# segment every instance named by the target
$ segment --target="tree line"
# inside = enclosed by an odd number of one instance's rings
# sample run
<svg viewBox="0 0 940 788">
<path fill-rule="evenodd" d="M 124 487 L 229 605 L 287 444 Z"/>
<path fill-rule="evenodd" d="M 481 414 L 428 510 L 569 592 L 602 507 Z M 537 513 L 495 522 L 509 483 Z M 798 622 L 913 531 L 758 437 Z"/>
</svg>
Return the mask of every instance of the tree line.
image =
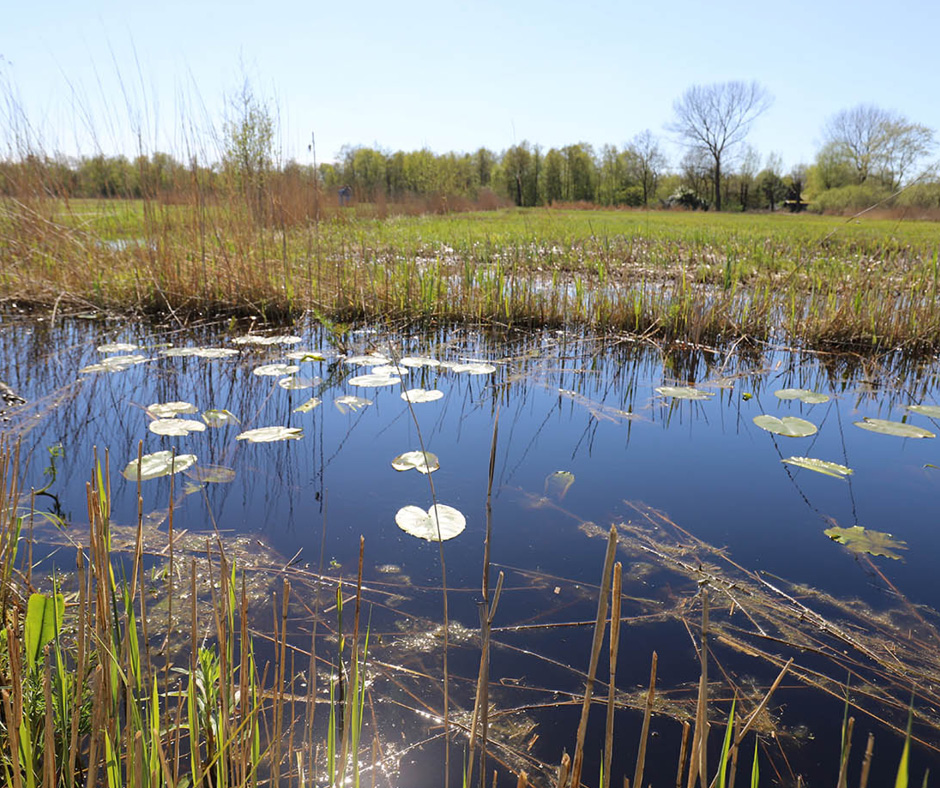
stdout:
<svg viewBox="0 0 940 788">
<path fill-rule="evenodd" d="M 287 185 L 328 193 L 343 189 L 357 202 L 399 201 L 432 195 L 478 202 L 486 196 L 521 207 L 582 202 L 604 206 L 661 207 L 726 210 L 776 210 L 785 205 L 791 209 L 844 210 L 886 202 L 940 208 L 940 174 L 924 164 L 935 148 L 934 131 L 893 112 L 866 104 L 840 111 L 830 118 L 823 130 L 823 143 L 813 162 L 785 169 L 778 154 L 763 157 L 745 141 L 753 123 L 772 103 L 769 94 L 757 83 L 729 82 L 691 87 L 674 103 L 674 118 L 666 128 L 685 145 L 682 157 L 675 164 L 669 161 L 660 138 L 647 129 L 621 147 L 608 144 L 597 149 L 583 142 L 547 149 L 525 140 L 498 153 L 483 147 L 471 153 L 387 150 L 361 146 L 344 146 L 334 161 L 315 167 L 292 160 L 279 162 L 274 150 L 275 126 L 270 108 L 255 98 L 247 82 L 231 102 L 223 128 L 223 152 L 218 162 L 180 161 L 164 152 L 130 158 L 102 154 L 70 159 L 33 153 L 0 161 L 0 194 L 17 194 L 23 183 L 39 184 L 47 194 L 65 197 L 173 198 L 197 187 L 205 194 L 241 193 L 255 210 L 262 210 L 269 190 Z"/>
</svg>

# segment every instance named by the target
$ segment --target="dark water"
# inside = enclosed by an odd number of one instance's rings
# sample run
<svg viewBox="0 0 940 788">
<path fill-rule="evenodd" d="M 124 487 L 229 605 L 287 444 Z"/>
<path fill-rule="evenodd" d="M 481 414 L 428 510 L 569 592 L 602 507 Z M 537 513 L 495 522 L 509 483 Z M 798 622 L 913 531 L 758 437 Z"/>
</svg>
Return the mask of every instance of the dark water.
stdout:
<svg viewBox="0 0 940 788">
<path fill-rule="evenodd" d="M 699 581 L 712 577 L 714 681 L 726 671 L 740 689 L 767 687 L 779 669 L 766 659 L 745 655 L 718 634 L 741 631 L 767 651 L 842 682 L 853 671 L 857 683 L 881 678 L 901 707 L 858 701 L 903 728 L 911 684 L 871 662 L 806 616 L 803 650 L 787 644 L 795 630 L 759 628 L 731 606 L 737 592 L 746 611 L 757 588 L 783 605 L 782 590 L 860 641 L 902 646 L 918 656 L 918 704 L 932 716 L 935 640 L 928 625 L 940 604 L 938 511 L 940 443 L 871 433 L 852 425 L 864 417 L 901 420 L 934 430 L 931 419 L 905 411 L 905 405 L 939 401 L 936 364 L 897 366 L 766 350 L 732 355 L 546 332 L 498 338 L 475 332 L 416 335 L 355 331 L 344 339 L 347 355 L 375 352 L 456 362 L 487 360 L 497 371 L 478 375 L 438 368 L 412 368 L 403 385 L 443 391 L 442 400 L 406 407 L 399 386 L 360 389 L 348 380 L 369 370 L 343 363 L 340 350 L 313 325 L 289 328 L 301 341 L 264 346 L 232 344 L 247 328 L 213 325 L 190 329 L 78 320 L 49 325 L 15 318 L 0 325 L 0 378 L 30 402 L 2 426 L 22 436 L 28 486 L 46 485 L 51 447 L 61 446 L 55 480 L 36 506 L 62 514 L 80 530 L 95 447 L 110 454 L 114 521 L 136 524 L 136 485 L 118 475 L 143 441 L 143 454 L 171 449 L 235 471 L 234 482 L 187 489 L 183 475 L 173 477 L 174 529 L 244 535 L 261 552 L 295 568 L 355 579 L 360 534 L 365 538 L 365 580 L 374 593 L 371 610 L 375 658 L 427 675 L 427 681 L 398 677 L 375 685 L 380 723 L 403 786 L 440 782 L 440 638 L 417 638 L 442 619 L 439 545 L 415 539 L 395 526 L 402 506 L 432 504 L 427 476 L 391 469 L 392 458 L 423 443 L 442 463 L 432 477 L 437 500 L 465 514 L 467 530 L 444 545 L 451 621 L 477 630 L 490 451 L 497 412 L 499 424 L 493 484 L 491 586 L 503 570 L 506 586 L 494 622 L 493 701 L 502 712 L 506 763 L 534 771 L 572 749 L 579 711 L 575 705 L 539 710 L 582 691 L 605 544 L 596 532 L 623 523 L 625 616 L 617 684 L 629 706 L 640 698 L 654 650 L 658 652 L 660 697 L 649 746 L 647 779 L 674 785 L 681 717 L 690 713 L 700 672 L 691 631 L 701 619 Z M 770 704 L 779 737 L 762 736 L 762 768 L 769 784 L 834 784 L 843 702 L 791 676 Z M 146 405 L 173 401 L 232 412 L 241 423 L 173 439 L 149 433 Z M 901 561 L 852 553 L 823 534 L 832 525 L 887 532 L 908 544 Z M 876 732 L 875 779 L 893 779 L 902 738 L 858 711 L 852 781 L 856 780 L 867 731 Z M 469 708 L 480 654 L 477 642 L 456 629 L 450 654 L 455 709 Z M 628 708 L 618 712 L 614 780 L 631 776 L 641 714 Z M 807 418 L 820 428 L 812 438 L 783 438 L 757 428 L 751 420 L 760 413 Z M 107 357 L 97 345 L 130 342 L 147 361 L 118 372 L 79 373 Z M 298 376 L 323 379 L 314 389 L 289 391 L 251 371 L 264 363 L 298 363 Z M 261 444 L 235 440 L 242 430 L 275 425 L 303 428 L 303 439 Z M 794 454 L 829 460 L 855 469 L 846 481 L 780 463 Z M 239 347 L 239 356 L 213 360 L 162 356 L 167 347 Z M 598 706 L 591 721 L 585 779 L 596 783 L 604 713 Z M 146 511 L 164 509 L 172 496 L 169 477 L 142 482 Z M 658 385 L 694 385 L 715 395 L 701 402 L 657 395 Z M 711 746 L 719 748 L 731 691 L 718 687 Z M 811 405 L 774 396 L 782 388 L 804 388 L 831 395 L 829 402 Z M 922 745 L 913 749 L 914 779 L 940 758 Z M 340 395 L 366 397 L 373 404 L 344 415 L 334 405 Z M 287 352 L 320 351 L 327 360 L 288 362 Z M 914 734 L 937 745 L 935 730 L 919 719 Z M 292 411 L 315 394 L 323 403 L 306 414 Z M 742 583 L 723 594 L 715 577 Z M 741 761 L 749 771 L 753 741 L 748 739 Z M 606 648 L 598 675 L 607 680 Z M 459 743 L 451 761 L 463 760 Z"/>
</svg>

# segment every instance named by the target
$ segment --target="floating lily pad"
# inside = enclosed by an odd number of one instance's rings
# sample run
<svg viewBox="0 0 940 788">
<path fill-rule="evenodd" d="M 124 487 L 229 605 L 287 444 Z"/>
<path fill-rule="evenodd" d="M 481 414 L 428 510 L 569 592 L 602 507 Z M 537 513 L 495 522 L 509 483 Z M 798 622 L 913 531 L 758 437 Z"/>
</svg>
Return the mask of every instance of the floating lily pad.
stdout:
<svg viewBox="0 0 940 788">
<path fill-rule="evenodd" d="M 192 432 L 201 432 L 205 431 L 206 427 L 204 423 L 190 419 L 172 418 L 161 418 L 153 421 L 148 425 L 149 430 L 155 434 L 165 436 L 173 436 L 177 437 L 186 436 Z"/>
<path fill-rule="evenodd" d="M 104 353 L 131 353 L 139 348 L 136 344 L 126 343 L 110 343 L 98 346 L 97 351 Z"/>
<path fill-rule="evenodd" d="M 282 378 L 277 381 L 279 386 L 287 390 L 299 390 L 311 388 L 321 383 L 321 379 L 317 377 L 315 378 L 305 378 L 292 375 L 287 377 Z"/>
<path fill-rule="evenodd" d="M 414 368 L 427 367 L 432 368 L 437 367 L 441 364 L 438 360 L 428 357 L 414 357 L 408 356 L 400 359 L 400 364 L 405 367 L 410 367 Z"/>
<path fill-rule="evenodd" d="M 252 370 L 253 374 L 259 376 L 279 376 L 292 375 L 300 370 L 299 366 L 277 363 L 275 364 L 269 364 L 260 366 Z"/>
<path fill-rule="evenodd" d="M 787 437 L 807 437 L 817 433 L 817 427 L 810 422 L 797 417 L 787 416 L 780 418 L 765 414 L 752 418 L 755 425 L 767 431 Z"/>
<path fill-rule="evenodd" d="M 223 409 L 211 409 L 205 411 L 202 415 L 203 421 L 210 427 L 221 427 L 232 423 L 239 424 L 241 423 L 230 411 Z"/>
<path fill-rule="evenodd" d="M 166 357 L 192 357 L 208 359 L 216 359 L 232 357 L 239 355 L 239 351 L 231 348 L 199 347 L 192 348 L 169 348 L 160 351 L 160 354 Z"/>
<path fill-rule="evenodd" d="M 854 422 L 855 426 L 873 432 L 905 438 L 935 438 L 935 434 L 925 429 L 906 423 L 880 419 L 870 418 L 866 418 L 860 422 Z"/>
<path fill-rule="evenodd" d="M 831 398 L 827 395 L 806 389 L 790 388 L 785 388 L 774 392 L 775 396 L 783 400 L 793 400 L 795 399 L 807 404 L 819 404 L 827 402 Z"/>
<path fill-rule="evenodd" d="M 148 361 L 148 357 L 141 355 L 119 355 L 106 358 L 99 363 L 87 366 L 79 370 L 79 374 L 90 373 L 112 373 L 124 371 L 135 365 Z"/>
<path fill-rule="evenodd" d="M 371 368 L 370 373 L 376 375 L 385 375 L 390 377 L 395 376 L 402 377 L 410 374 L 410 369 L 401 366 L 391 365 L 380 365 Z"/>
<path fill-rule="evenodd" d="M 437 504 L 426 511 L 417 506 L 407 506 L 402 508 L 397 512 L 395 520 L 398 527 L 410 535 L 429 541 L 446 541 L 460 534 L 466 528 L 466 521 L 464 516 L 458 509 L 442 504 Z"/>
<path fill-rule="evenodd" d="M 363 355 L 349 356 L 343 359 L 344 364 L 358 366 L 376 366 L 387 365 L 391 363 L 391 359 L 386 356 L 378 354 Z"/>
<path fill-rule="evenodd" d="M 420 388 L 414 388 L 401 393 L 401 398 L 406 401 L 413 403 L 425 403 L 435 401 L 441 399 L 444 395 L 442 391 L 436 390 L 427 390 Z"/>
<path fill-rule="evenodd" d="M 833 540 L 844 545 L 851 551 L 857 553 L 864 553 L 898 560 L 902 557 L 895 551 L 907 549 L 906 542 L 896 539 L 889 533 L 870 530 L 860 526 L 845 527 L 835 526 L 824 530 L 824 534 Z"/>
<path fill-rule="evenodd" d="M 470 362 L 464 363 L 451 364 L 450 367 L 454 372 L 475 375 L 483 375 L 495 373 L 497 368 L 492 364 L 484 362 Z"/>
<path fill-rule="evenodd" d="M 248 336 L 236 337 L 231 340 L 233 344 L 240 345 L 247 345 L 268 346 L 280 344 L 295 344 L 302 341 L 301 337 L 290 335 L 264 336 L 246 335 Z"/>
<path fill-rule="evenodd" d="M 846 466 L 832 462 L 806 457 L 790 457 L 781 460 L 781 462 L 834 477 L 843 479 L 854 473 L 854 470 Z"/>
<path fill-rule="evenodd" d="M 311 397 L 308 401 L 302 404 L 292 411 L 296 413 L 305 413 L 311 411 L 317 407 L 322 403 L 322 400 L 316 397 Z"/>
<path fill-rule="evenodd" d="M 254 443 L 261 443 L 300 439 L 304 436 L 302 428 L 296 428 L 281 426 L 271 426 L 248 430 L 239 434 L 236 440 L 244 440 Z"/>
<path fill-rule="evenodd" d="M 907 407 L 909 411 L 932 418 L 936 418 L 940 419 L 940 406 L 936 405 L 912 405 Z"/>
<path fill-rule="evenodd" d="M 196 456 L 191 454 L 175 455 L 172 451 L 167 450 L 145 455 L 141 458 L 139 464 L 137 459 L 132 460 L 121 473 L 127 479 L 135 482 L 138 478 L 138 465 L 140 470 L 139 477 L 142 481 L 169 475 L 183 471 L 195 464 L 197 460 Z"/>
<path fill-rule="evenodd" d="M 286 356 L 289 360 L 302 362 L 307 361 L 315 361 L 320 362 L 328 360 L 328 356 L 322 352 L 318 351 L 305 351 L 292 351 L 286 354 Z"/>
<path fill-rule="evenodd" d="M 351 411 L 356 412 L 364 407 L 372 404 L 371 400 L 351 395 L 343 395 L 334 399 L 334 404 L 341 413 L 347 413 Z"/>
<path fill-rule="evenodd" d="M 552 497 L 559 501 L 563 499 L 575 480 L 575 475 L 568 471 L 559 470 L 548 475 L 545 480 L 544 488 L 546 497 Z"/>
<path fill-rule="evenodd" d="M 201 483 L 228 483 L 234 480 L 236 476 L 236 472 L 232 469 L 224 466 L 216 465 L 198 465 L 185 470 L 185 475 Z"/>
<path fill-rule="evenodd" d="M 413 469 L 425 475 L 430 473 L 439 469 L 440 465 L 438 457 L 432 453 L 417 450 L 406 452 L 394 458 L 391 462 L 392 467 L 398 471 L 405 471 Z"/>
<path fill-rule="evenodd" d="M 684 387 L 662 386 L 656 388 L 655 391 L 663 396 L 681 399 L 694 400 L 706 400 L 715 396 L 714 392 L 709 392 L 691 387 Z"/>
<path fill-rule="evenodd" d="M 396 385 L 402 382 L 400 378 L 391 376 L 384 374 L 367 374 L 353 377 L 348 380 L 349 384 L 358 387 L 382 387 Z"/>
<path fill-rule="evenodd" d="M 192 414 L 197 412 L 196 406 L 188 402 L 182 401 L 176 401 L 165 403 L 155 403 L 148 405 L 146 409 L 149 414 L 155 418 L 160 419 L 166 419 L 183 414 Z"/>
</svg>

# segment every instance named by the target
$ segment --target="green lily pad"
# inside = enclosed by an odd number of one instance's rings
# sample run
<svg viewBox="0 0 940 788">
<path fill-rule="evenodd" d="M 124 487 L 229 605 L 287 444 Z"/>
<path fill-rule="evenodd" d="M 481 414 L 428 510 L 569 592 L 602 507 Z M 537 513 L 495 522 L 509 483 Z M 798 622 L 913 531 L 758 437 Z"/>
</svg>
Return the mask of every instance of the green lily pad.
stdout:
<svg viewBox="0 0 940 788">
<path fill-rule="evenodd" d="M 940 418 L 940 406 L 936 405 L 913 405 L 907 406 L 907 410 L 922 415 L 933 418 Z"/>
<path fill-rule="evenodd" d="M 236 439 L 243 440 L 253 443 L 263 443 L 287 440 L 295 440 L 303 438 L 303 432 L 302 428 L 296 428 L 281 426 L 271 426 L 248 430 L 239 434 Z"/>
<path fill-rule="evenodd" d="M 199 465 L 186 469 L 184 472 L 186 476 L 202 483 L 228 483 L 234 480 L 236 476 L 236 472 L 232 469 L 224 466 L 214 465 Z"/>
<path fill-rule="evenodd" d="M 546 497 L 552 497 L 559 501 L 563 499 L 575 480 L 575 475 L 568 471 L 559 470 L 548 475 L 545 480 L 544 489 Z"/>
<path fill-rule="evenodd" d="M 364 375 L 356 376 L 348 379 L 349 384 L 358 387 L 382 387 L 396 385 L 402 382 L 400 378 L 391 376 L 386 374 L 366 374 Z"/>
<path fill-rule="evenodd" d="M 204 423 L 190 419 L 172 418 L 161 418 L 153 421 L 148 425 L 150 431 L 155 434 L 163 436 L 169 436 L 180 437 L 189 435 L 192 432 L 201 432 L 205 431 L 206 427 Z"/>
<path fill-rule="evenodd" d="M 824 534 L 833 540 L 842 544 L 851 551 L 857 553 L 864 553 L 898 560 L 902 557 L 894 551 L 907 549 L 906 542 L 893 538 L 891 534 L 867 529 L 860 526 L 845 527 L 835 526 L 824 530 Z"/>
<path fill-rule="evenodd" d="M 662 386 L 654 390 L 662 396 L 681 399 L 694 400 L 706 400 L 715 396 L 714 392 L 709 392 L 691 387 L 684 387 Z"/>
<path fill-rule="evenodd" d="M 349 356 L 343 359 L 344 364 L 358 366 L 379 366 L 391 364 L 391 359 L 386 356 L 378 354 L 363 355 Z"/>
<path fill-rule="evenodd" d="M 126 343 L 110 343 L 98 346 L 97 350 L 102 353 L 131 353 L 139 348 L 136 344 Z"/>
<path fill-rule="evenodd" d="M 150 359 L 142 355 L 119 355 L 105 358 L 99 363 L 87 366 L 79 370 L 79 374 L 92 373 L 112 373 L 124 371 L 137 364 L 144 363 Z"/>
<path fill-rule="evenodd" d="M 827 402 L 831 398 L 827 395 L 806 389 L 786 388 L 774 392 L 775 396 L 783 400 L 799 400 L 807 404 L 819 404 Z"/>
<path fill-rule="evenodd" d="M 400 363 L 402 366 L 415 368 L 426 367 L 432 368 L 441 365 L 438 360 L 428 357 L 413 357 L 410 356 L 401 358 Z"/>
<path fill-rule="evenodd" d="M 482 375 L 491 374 L 496 372 L 496 366 L 487 362 L 475 361 L 476 362 L 458 363 L 450 365 L 450 369 L 455 372 L 473 375 Z"/>
<path fill-rule="evenodd" d="M 239 351 L 231 348 L 195 347 L 187 348 L 170 348 L 159 351 L 161 355 L 172 358 L 177 357 L 190 357 L 208 359 L 216 359 L 232 357 L 239 355 Z"/>
<path fill-rule="evenodd" d="M 168 419 L 183 414 L 192 414 L 197 412 L 196 406 L 188 402 L 179 401 L 164 403 L 154 403 L 147 406 L 146 411 L 152 416 L 157 419 Z"/>
<path fill-rule="evenodd" d="M 132 460 L 121 473 L 127 479 L 135 482 L 138 478 L 138 465 L 140 470 L 139 477 L 142 481 L 169 475 L 183 471 L 195 464 L 197 460 L 197 456 L 190 454 L 178 455 L 174 456 L 172 451 L 167 450 L 145 455 L 141 458 L 139 463 L 137 459 Z"/>
<path fill-rule="evenodd" d="M 412 505 L 401 508 L 397 513 L 395 518 L 397 526 L 410 535 L 429 541 L 446 541 L 459 535 L 466 528 L 466 521 L 464 516 L 458 509 L 442 504 L 437 504 L 426 511 L 417 506 Z"/>
<path fill-rule="evenodd" d="M 241 423 L 230 411 L 223 409 L 211 409 L 205 411 L 202 415 L 203 421 L 210 427 L 218 428 L 232 423 L 239 424 Z"/>
<path fill-rule="evenodd" d="M 318 351 L 292 351 L 286 354 L 286 356 L 289 360 L 301 362 L 310 361 L 315 361 L 320 362 L 325 361 L 329 358 L 325 353 Z"/>
<path fill-rule="evenodd" d="M 854 425 L 862 429 L 877 433 L 905 438 L 935 438 L 935 434 L 925 429 L 910 424 L 881 419 L 870 418 L 866 418 L 860 422 L 854 422 Z"/>
<path fill-rule="evenodd" d="M 752 418 L 755 425 L 767 431 L 787 437 L 807 437 L 817 432 L 817 427 L 810 422 L 796 417 L 786 416 L 781 419 L 770 415 L 763 414 Z"/>
<path fill-rule="evenodd" d="M 311 411 L 322 403 L 322 400 L 316 397 L 311 397 L 308 401 L 302 404 L 292 411 L 296 413 L 305 413 Z"/>
<path fill-rule="evenodd" d="M 843 479 L 854 473 L 854 470 L 846 466 L 832 462 L 806 457 L 794 457 L 784 458 L 781 462 L 837 478 Z"/>
<path fill-rule="evenodd" d="M 238 345 L 246 345 L 269 346 L 280 344 L 296 344 L 302 341 L 301 337 L 290 335 L 264 336 L 247 335 L 246 336 L 238 337 L 231 339 L 232 343 Z"/>
<path fill-rule="evenodd" d="M 444 395 L 442 391 L 436 390 L 427 390 L 420 388 L 414 388 L 401 393 L 400 398 L 408 402 L 415 403 L 425 403 L 435 401 L 441 399 Z"/>
<path fill-rule="evenodd" d="M 338 397 L 334 400 L 334 404 L 341 413 L 355 412 L 367 406 L 373 404 L 371 400 L 351 395 L 343 395 Z"/>
<path fill-rule="evenodd" d="M 299 390 L 312 388 L 322 382 L 320 378 L 305 378 L 293 375 L 281 378 L 277 382 L 280 387 L 289 390 Z"/>
<path fill-rule="evenodd" d="M 440 468 L 439 458 L 434 453 L 417 450 L 406 452 L 394 458 L 391 462 L 392 467 L 397 471 L 405 471 L 413 469 L 425 475 L 437 470 Z"/>
<path fill-rule="evenodd" d="M 259 376 L 278 376 L 292 375 L 300 370 L 297 365 L 279 364 L 270 364 L 259 366 L 253 370 L 253 374 Z"/>
</svg>

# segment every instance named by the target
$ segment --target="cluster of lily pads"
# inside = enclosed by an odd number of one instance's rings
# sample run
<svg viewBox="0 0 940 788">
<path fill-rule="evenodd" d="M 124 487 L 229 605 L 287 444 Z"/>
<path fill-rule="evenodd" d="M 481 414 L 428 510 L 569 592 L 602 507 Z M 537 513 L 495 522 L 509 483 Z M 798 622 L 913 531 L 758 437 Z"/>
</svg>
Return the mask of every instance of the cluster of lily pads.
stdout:
<svg viewBox="0 0 940 788">
<path fill-rule="evenodd" d="M 368 368 L 368 372 L 347 378 L 349 385 L 366 388 L 401 386 L 401 397 L 409 406 L 443 399 L 444 393 L 438 389 L 406 388 L 401 381 L 415 368 L 438 368 L 469 375 L 491 375 L 497 368 L 488 362 L 476 360 L 460 362 L 442 361 L 428 357 L 406 356 L 396 361 L 379 353 L 339 357 L 345 365 Z M 128 463 L 121 474 L 131 481 L 142 481 L 183 472 L 200 482 L 227 482 L 235 478 L 234 470 L 217 466 L 197 467 L 198 456 L 165 450 L 145 455 Z M 214 427 L 240 423 L 233 413 L 222 409 L 210 409 L 201 413 L 201 420 L 186 417 L 200 412 L 191 402 L 152 403 L 145 409 L 150 420 L 149 431 L 161 436 L 182 437 Z M 466 528 L 465 516 L 453 507 L 438 503 L 427 510 L 411 505 L 400 508 L 395 517 L 397 525 L 408 534 L 430 541 L 443 541 L 456 536 Z M 314 388 L 322 383 L 321 377 L 299 377 L 301 361 L 327 361 L 329 356 L 319 352 L 293 351 L 286 354 L 289 363 L 270 363 L 253 368 L 252 374 L 259 377 L 274 377 L 282 389 L 294 391 Z M 139 348 L 126 342 L 98 346 L 99 351 L 106 354 L 119 353 L 80 370 L 82 374 L 119 372 L 152 360 L 146 356 L 131 353 Z M 255 443 L 302 439 L 302 427 L 268 426 L 241 431 L 235 439 Z M 399 471 L 415 470 L 424 475 L 440 469 L 439 458 L 430 452 L 410 451 L 392 459 L 392 467 Z M 218 359 L 239 355 L 239 350 L 228 348 L 164 348 L 159 351 L 161 356 Z M 267 346 L 298 343 L 302 338 L 293 336 L 250 336 L 233 339 L 233 344 Z M 342 414 L 372 405 L 372 400 L 343 394 L 333 401 Z M 315 396 L 294 409 L 295 414 L 308 412 L 322 404 L 322 400 Z"/>
<path fill-rule="evenodd" d="M 834 526 L 823 531 L 826 535 L 854 552 L 899 559 L 896 549 L 906 549 L 906 543 L 893 538 L 891 534 L 867 529 L 861 526 L 844 527 Z M 762 413 L 751 420 L 757 427 L 782 437 L 797 438 L 809 437 L 817 433 L 818 427 L 808 420 L 792 416 L 778 417 Z M 933 432 L 906 422 L 866 417 L 853 423 L 855 427 L 875 433 L 904 438 L 921 439 L 937 437 Z M 823 459 L 801 456 L 782 458 L 783 463 L 844 480 L 855 471 L 844 465 Z M 773 393 L 781 400 L 798 400 L 809 406 L 824 403 L 831 399 L 826 394 L 798 388 L 784 388 Z M 664 397 L 693 400 L 709 400 L 715 393 L 691 387 L 663 386 L 655 390 Z M 907 411 L 932 418 L 940 418 L 940 405 L 908 405 Z"/>
</svg>

